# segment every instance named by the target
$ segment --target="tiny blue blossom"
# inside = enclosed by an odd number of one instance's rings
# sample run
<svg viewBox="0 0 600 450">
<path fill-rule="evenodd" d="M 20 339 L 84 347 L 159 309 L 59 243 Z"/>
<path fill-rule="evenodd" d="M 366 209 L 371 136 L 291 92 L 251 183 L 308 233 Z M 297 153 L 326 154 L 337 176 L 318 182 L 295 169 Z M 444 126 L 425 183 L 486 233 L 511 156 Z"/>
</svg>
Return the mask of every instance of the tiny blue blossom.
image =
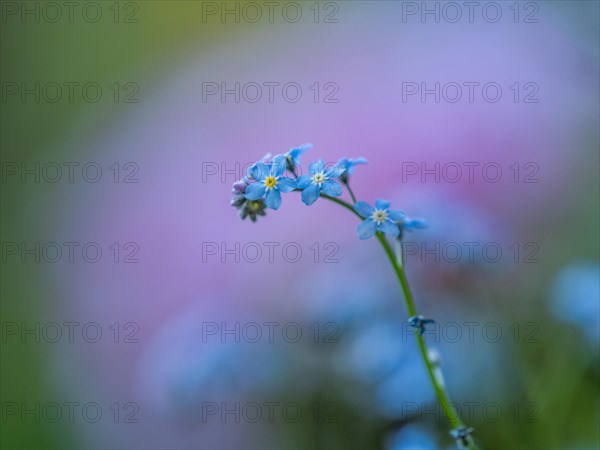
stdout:
<svg viewBox="0 0 600 450">
<path fill-rule="evenodd" d="M 279 155 L 273 159 L 272 163 L 258 162 L 251 167 L 249 176 L 257 182 L 247 185 L 245 192 L 245 197 L 249 200 L 258 200 L 264 197 L 267 206 L 271 209 L 275 210 L 279 209 L 282 201 L 281 192 L 287 193 L 293 191 L 296 187 L 296 181 L 290 178 L 282 176 L 286 168 L 285 156 Z"/>
<path fill-rule="evenodd" d="M 357 202 L 354 206 L 354 210 L 362 217 L 366 219 L 358 225 L 356 231 L 360 240 L 368 239 L 375 235 L 376 232 L 382 232 L 397 237 L 401 234 L 397 222 L 401 221 L 406 216 L 401 210 L 389 210 L 390 202 L 382 199 L 377 199 L 374 207 L 365 202 Z"/>
<path fill-rule="evenodd" d="M 400 230 L 401 230 L 399 238 L 402 239 L 404 235 L 404 232 L 408 231 L 409 232 L 418 229 L 424 229 L 428 227 L 428 223 L 424 219 L 420 218 L 412 218 L 405 216 L 399 224 Z"/>
<path fill-rule="evenodd" d="M 449 433 L 456 441 L 460 446 L 466 448 L 469 444 L 469 439 L 475 428 L 462 426 L 462 427 L 452 429 Z"/>
<path fill-rule="evenodd" d="M 342 187 L 337 180 L 345 169 L 335 166 L 329 168 L 325 170 L 325 163 L 320 159 L 317 161 L 309 164 L 308 168 L 309 174 L 300 177 L 297 181 L 297 187 L 303 190 L 301 196 L 302 200 L 306 205 L 310 206 L 319 198 L 321 191 L 325 194 L 332 197 L 337 197 L 342 195 Z"/>
<path fill-rule="evenodd" d="M 348 184 L 349 177 L 354 173 L 355 166 L 360 165 L 365 165 L 368 163 L 367 159 L 363 157 L 357 158 L 342 158 L 337 162 L 338 167 L 346 169 L 340 177 L 341 181 Z"/>
<path fill-rule="evenodd" d="M 424 229 L 428 227 L 428 225 L 427 221 L 421 218 L 415 218 L 405 217 L 402 222 L 402 228 L 405 230 Z"/>
<path fill-rule="evenodd" d="M 436 320 L 432 319 L 426 318 L 421 315 L 417 315 L 419 316 L 414 316 L 410 318 L 409 318 L 408 322 L 410 326 L 414 328 L 422 335 L 423 335 L 426 330 L 426 325 L 429 324 L 434 324 Z"/>
<path fill-rule="evenodd" d="M 314 146 L 311 144 L 304 144 L 297 148 L 293 148 L 285 154 L 287 168 L 290 172 L 294 172 L 296 168 L 300 163 L 300 156 L 304 154 L 304 153 L 309 150 Z"/>
</svg>

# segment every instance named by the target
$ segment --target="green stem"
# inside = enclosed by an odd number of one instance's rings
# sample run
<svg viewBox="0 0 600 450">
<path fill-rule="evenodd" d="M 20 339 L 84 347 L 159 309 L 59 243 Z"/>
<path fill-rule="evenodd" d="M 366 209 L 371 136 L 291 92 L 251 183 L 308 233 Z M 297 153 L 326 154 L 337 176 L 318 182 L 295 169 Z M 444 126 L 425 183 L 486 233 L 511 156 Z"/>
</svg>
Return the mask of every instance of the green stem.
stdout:
<svg viewBox="0 0 600 450">
<path fill-rule="evenodd" d="M 356 198 L 349 184 L 350 183 L 344 183 L 350 195 L 353 202 L 354 203 L 356 203 Z"/>
<path fill-rule="evenodd" d="M 416 334 L 421 356 L 425 364 L 429 377 L 434 389 L 439 402 L 450 424 L 453 429 L 465 427 L 455 407 L 451 402 L 450 397 L 441 378 L 436 375 L 434 366 L 429 358 L 426 344 L 422 335 L 418 331 Z M 412 317 L 417 315 L 414 300 L 403 266 L 396 256 L 385 236 L 381 232 L 377 232 L 376 235 L 391 263 L 404 295 L 405 303 L 409 316 Z M 338 204 L 349 210 L 362 219 L 363 219 L 354 209 L 352 205 L 343 200 L 322 194 L 320 196 Z M 466 440 L 466 447 L 471 450 L 477 450 L 477 446 L 470 435 Z"/>
</svg>

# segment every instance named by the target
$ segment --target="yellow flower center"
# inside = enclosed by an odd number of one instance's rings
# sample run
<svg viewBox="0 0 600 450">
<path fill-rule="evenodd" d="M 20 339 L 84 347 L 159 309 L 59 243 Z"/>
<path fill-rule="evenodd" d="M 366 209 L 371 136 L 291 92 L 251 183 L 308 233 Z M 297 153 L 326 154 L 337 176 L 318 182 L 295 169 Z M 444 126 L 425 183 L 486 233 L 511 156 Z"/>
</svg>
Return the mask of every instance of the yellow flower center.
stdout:
<svg viewBox="0 0 600 450">
<path fill-rule="evenodd" d="M 272 176 L 268 176 L 265 180 L 265 183 L 266 187 L 271 188 L 273 188 L 277 183 L 277 182 L 276 178 Z"/>
</svg>

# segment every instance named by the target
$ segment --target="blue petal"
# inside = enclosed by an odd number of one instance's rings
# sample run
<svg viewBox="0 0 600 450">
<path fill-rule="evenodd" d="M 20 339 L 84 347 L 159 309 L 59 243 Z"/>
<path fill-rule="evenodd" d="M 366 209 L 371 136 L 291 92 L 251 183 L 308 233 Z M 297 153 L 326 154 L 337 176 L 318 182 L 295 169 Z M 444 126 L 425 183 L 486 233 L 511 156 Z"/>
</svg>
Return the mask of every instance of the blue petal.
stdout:
<svg viewBox="0 0 600 450">
<path fill-rule="evenodd" d="M 297 187 L 300 189 L 304 189 L 308 187 L 312 182 L 312 177 L 308 175 L 304 175 L 300 177 L 299 177 L 297 181 Z"/>
<path fill-rule="evenodd" d="M 348 175 L 353 175 L 354 171 L 356 165 L 363 165 L 368 163 L 367 159 L 363 157 L 351 159 L 347 158 L 341 158 L 338 162 L 338 166 L 346 169 L 345 173 Z"/>
<path fill-rule="evenodd" d="M 378 225 L 378 230 L 398 238 L 400 231 L 397 225 L 394 223 L 388 220 L 386 220 Z"/>
<path fill-rule="evenodd" d="M 247 186 L 245 195 L 246 199 L 251 200 L 257 200 L 265 196 L 266 187 L 264 184 L 259 182 L 260 183 L 254 183 Z"/>
<path fill-rule="evenodd" d="M 342 195 L 342 187 L 337 181 L 331 180 L 326 180 L 322 185 L 321 190 L 326 194 L 333 197 L 337 197 Z"/>
<path fill-rule="evenodd" d="M 405 214 L 403 211 L 397 210 L 388 210 L 387 213 L 389 218 L 397 223 L 405 218 Z"/>
<path fill-rule="evenodd" d="M 386 210 L 389 208 L 390 204 L 390 202 L 386 200 L 381 199 L 377 199 L 375 202 L 375 207 L 380 210 Z"/>
<path fill-rule="evenodd" d="M 282 200 L 280 192 L 276 189 L 269 189 L 266 194 L 266 205 L 270 208 L 274 210 L 278 210 L 282 202 Z"/>
<path fill-rule="evenodd" d="M 321 159 L 320 159 L 316 161 L 309 164 L 308 167 L 309 172 L 311 175 L 315 175 L 316 173 L 323 172 L 324 170 L 325 165 L 323 160 Z"/>
<path fill-rule="evenodd" d="M 404 228 L 409 229 L 424 229 L 428 227 L 428 223 L 423 219 L 418 218 L 412 219 L 407 218 L 404 222 L 403 224 Z"/>
<path fill-rule="evenodd" d="M 347 169 L 350 167 L 350 163 L 349 159 L 345 158 L 341 158 L 336 165 L 342 168 Z"/>
<path fill-rule="evenodd" d="M 371 219 L 367 219 L 359 224 L 356 229 L 357 234 L 360 239 L 363 240 L 371 238 L 375 233 L 377 229 L 376 222 Z"/>
<path fill-rule="evenodd" d="M 263 162 L 257 162 L 251 167 L 250 172 L 251 175 L 255 180 L 260 181 L 264 180 L 269 174 L 270 172 L 270 168 Z"/>
<path fill-rule="evenodd" d="M 374 212 L 374 208 L 370 205 L 367 203 L 363 201 L 358 201 L 360 202 L 355 203 L 353 207 L 356 212 L 361 216 L 365 218 L 370 217 L 373 212 Z"/>
<path fill-rule="evenodd" d="M 311 144 L 305 144 L 301 146 L 296 148 L 291 149 L 288 153 L 289 156 L 297 163 L 300 156 L 313 147 L 313 145 Z"/>
<path fill-rule="evenodd" d="M 277 183 L 276 188 L 280 191 L 285 193 L 293 191 L 297 187 L 297 183 L 294 179 L 287 177 L 282 177 L 277 180 Z"/>
<path fill-rule="evenodd" d="M 346 170 L 345 168 L 338 165 L 335 165 L 335 166 L 328 168 L 326 172 L 325 171 L 325 176 L 328 178 L 337 178 Z"/>
<path fill-rule="evenodd" d="M 361 157 L 354 159 L 350 160 L 349 167 L 347 167 L 347 174 L 349 175 L 353 174 L 356 165 L 364 165 L 368 163 L 367 159 L 363 157 Z"/>
<path fill-rule="evenodd" d="M 320 193 L 320 187 L 312 182 L 307 188 L 303 190 L 301 196 L 302 200 L 305 204 L 309 206 L 313 204 L 319 197 Z"/>
<path fill-rule="evenodd" d="M 270 174 L 276 178 L 282 176 L 286 168 L 286 160 L 284 155 L 278 155 L 273 158 L 271 170 Z"/>
</svg>

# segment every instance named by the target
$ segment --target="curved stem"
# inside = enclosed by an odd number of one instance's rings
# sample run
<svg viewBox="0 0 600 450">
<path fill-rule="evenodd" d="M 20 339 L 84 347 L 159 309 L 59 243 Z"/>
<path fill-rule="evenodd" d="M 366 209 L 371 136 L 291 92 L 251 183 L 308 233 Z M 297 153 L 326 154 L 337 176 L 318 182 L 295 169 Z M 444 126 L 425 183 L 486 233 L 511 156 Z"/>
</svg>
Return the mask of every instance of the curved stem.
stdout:
<svg viewBox="0 0 600 450">
<path fill-rule="evenodd" d="M 353 203 L 357 203 L 356 198 L 349 184 L 350 183 L 344 183 L 350 195 L 353 202 Z"/>
<path fill-rule="evenodd" d="M 352 205 L 345 201 L 338 198 L 329 196 L 321 192 L 320 197 L 321 197 L 331 201 L 340 205 L 347 209 L 353 213 L 362 220 L 363 219 L 354 209 Z"/>
<path fill-rule="evenodd" d="M 434 389 L 439 402 L 452 428 L 455 429 L 465 427 L 455 407 L 451 402 L 450 397 L 440 376 L 436 374 L 436 369 L 428 356 L 427 346 L 423 337 L 419 332 L 416 332 L 417 339 L 421 355 L 426 367 L 429 377 Z M 398 260 L 388 241 L 381 232 L 377 232 L 376 235 L 391 263 L 404 295 L 405 303 L 409 316 L 416 316 L 417 314 L 413 296 L 408 283 L 404 268 Z M 322 194 L 320 196 L 338 204 L 349 210 L 362 219 L 364 219 L 353 209 L 352 205 L 343 200 Z M 476 450 L 477 446 L 470 435 L 463 440 L 462 444 L 470 450 Z"/>
</svg>

